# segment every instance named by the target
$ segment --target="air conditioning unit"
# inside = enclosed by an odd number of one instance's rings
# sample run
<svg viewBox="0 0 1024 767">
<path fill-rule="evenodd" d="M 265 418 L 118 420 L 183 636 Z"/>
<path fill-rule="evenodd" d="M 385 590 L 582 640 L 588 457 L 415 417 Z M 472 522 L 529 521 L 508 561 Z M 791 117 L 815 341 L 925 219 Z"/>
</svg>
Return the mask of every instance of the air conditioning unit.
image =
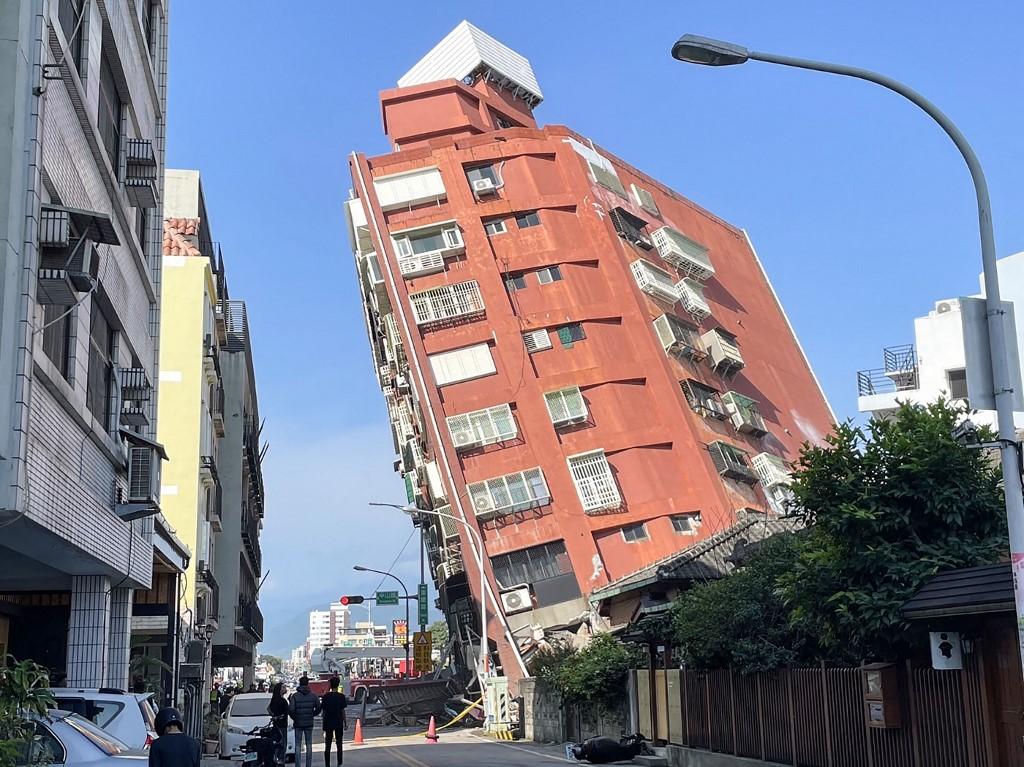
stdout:
<svg viewBox="0 0 1024 767">
<path fill-rule="evenodd" d="M 492 179 L 488 178 L 478 178 L 472 182 L 473 190 L 476 197 L 481 197 L 498 193 L 497 192 L 497 187 Z"/>
<path fill-rule="evenodd" d="M 160 458 L 155 448 L 146 446 L 131 446 L 129 450 L 128 481 L 128 503 L 157 503 L 159 496 L 160 470 Z"/>
<path fill-rule="evenodd" d="M 552 345 L 547 329 L 539 329 L 522 334 L 526 349 L 530 353 L 541 350 L 550 349 Z"/>
<path fill-rule="evenodd" d="M 524 612 L 533 609 L 533 605 L 530 586 L 527 584 L 522 584 L 511 589 L 501 592 L 500 596 L 504 612 L 508 615 Z"/>
<path fill-rule="evenodd" d="M 489 495 L 480 495 L 473 498 L 474 511 L 478 517 L 494 511 L 495 507 L 493 501 Z"/>
<path fill-rule="evenodd" d="M 480 443 L 478 437 L 473 429 L 466 429 L 462 430 L 457 430 L 452 432 L 452 437 L 453 443 L 457 450 L 460 448 L 469 448 L 477 446 Z"/>
</svg>

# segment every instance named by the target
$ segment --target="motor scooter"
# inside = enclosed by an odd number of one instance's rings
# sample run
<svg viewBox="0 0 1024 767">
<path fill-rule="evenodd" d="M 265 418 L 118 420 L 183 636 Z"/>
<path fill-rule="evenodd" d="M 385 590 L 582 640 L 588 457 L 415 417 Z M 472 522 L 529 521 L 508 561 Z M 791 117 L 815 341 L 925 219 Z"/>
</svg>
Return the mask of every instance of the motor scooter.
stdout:
<svg viewBox="0 0 1024 767">
<path fill-rule="evenodd" d="M 240 749 L 243 754 L 243 763 L 250 767 L 282 767 L 285 763 L 285 746 L 280 729 L 273 725 L 266 725 L 254 729 L 247 734 L 251 736 Z"/>
</svg>

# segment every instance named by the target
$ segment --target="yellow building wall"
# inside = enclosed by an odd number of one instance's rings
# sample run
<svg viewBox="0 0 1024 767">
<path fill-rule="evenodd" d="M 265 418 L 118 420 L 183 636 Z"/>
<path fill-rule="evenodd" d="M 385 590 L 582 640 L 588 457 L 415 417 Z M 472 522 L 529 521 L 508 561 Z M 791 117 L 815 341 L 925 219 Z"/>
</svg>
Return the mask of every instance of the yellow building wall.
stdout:
<svg viewBox="0 0 1024 767">
<path fill-rule="evenodd" d="M 199 524 L 206 524 L 199 477 L 203 408 L 203 392 L 207 384 L 203 368 L 204 319 L 208 300 L 206 293 L 212 283 L 208 258 L 165 256 L 163 260 L 161 308 L 160 375 L 158 410 L 158 441 L 164 445 L 169 459 L 162 468 L 161 507 L 163 513 L 192 553 L 187 573 L 182 608 L 194 609 L 197 561 L 203 553 L 198 550 Z"/>
</svg>

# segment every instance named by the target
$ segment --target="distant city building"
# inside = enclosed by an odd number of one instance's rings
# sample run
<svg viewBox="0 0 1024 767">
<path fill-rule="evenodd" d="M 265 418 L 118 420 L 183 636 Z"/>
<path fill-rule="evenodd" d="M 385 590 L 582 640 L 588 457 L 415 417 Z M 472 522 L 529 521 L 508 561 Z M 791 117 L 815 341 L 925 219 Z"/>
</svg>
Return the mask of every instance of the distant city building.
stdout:
<svg viewBox="0 0 1024 767">
<path fill-rule="evenodd" d="M 310 648 L 331 646 L 336 644 L 337 637 L 347 631 L 350 626 L 350 615 L 349 608 L 339 602 L 333 602 L 327 610 L 314 610 L 309 613 L 309 632 L 308 643 Z"/>
<path fill-rule="evenodd" d="M 819 443 L 832 428 L 833 416 L 746 234 L 566 126 L 538 127 L 533 113 L 544 97 L 527 59 L 464 21 L 380 97 L 385 132 L 394 151 L 380 156 L 351 155 L 352 197 L 346 207 L 375 372 L 384 393 L 408 503 L 446 513 L 474 527 L 483 538 L 488 595 L 480 595 L 474 544 L 460 524 L 432 517 L 427 535 L 431 568 L 451 634 L 469 651 L 485 629 L 500 666 L 511 679 L 524 673 L 521 649 L 548 631 L 576 630 L 584 622 L 600 624 L 588 601 L 589 594 L 735 523 L 739 509 L 770 515 L 782 507 L 792 462 L 804 442 Z M 479 626 L 479 599 L 487 599 L 490 624 Z"/>
<path fill-rule="evenodd" d="M 979 278 L 983 291 L 979 294 L 938 300 L 928 315 L 914 319 L 914 343 L 884 348 L 878 367 L 857 372 L 858 410 L 883 417 L 895 411 L 898 402 L 930 403 L 941 396 L 962 402 L 977 412 L 969 416 L 976 424 L 997 427 L 990 362 L 988 323 L 983 280 Z M 1014 390 L 1015 424 L 1018 430 L 1024 429 L 1024 402 L 1022 398 L 1020 352 L 1024 343 L 1024 252 L 998 260 L 1000 295 L 1007 313 L 1003 315 L 1009 329 L 1007 333 L 1014 361 Z"/>
</svg>

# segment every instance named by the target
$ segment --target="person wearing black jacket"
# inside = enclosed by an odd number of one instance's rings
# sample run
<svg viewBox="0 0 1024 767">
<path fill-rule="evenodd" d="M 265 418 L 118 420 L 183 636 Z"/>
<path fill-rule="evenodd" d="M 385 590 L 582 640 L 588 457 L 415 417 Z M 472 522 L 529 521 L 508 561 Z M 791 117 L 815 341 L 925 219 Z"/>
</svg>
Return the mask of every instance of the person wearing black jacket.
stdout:
<svg viewBox="0 0 1024 767">
<path fill-rule="evenodd" d="M 283 695 L 283 682 L 277 682 L 273 687 L 271 700 L 268 705 L 267 710 L 271 717 L 271 723 L 279 732 L 279 741 L 277 746 L 283 763 L 287 746 L 287 728 L 289 708 L 288 702 Z"/>
<path fill-rule="evenodd" d="M 342 743 L 343 733 L 347 727 L 346 713 L 347 701 L 346 696 L 338 690 L 341 680 L 336 676 L 332 676 L 329 681 L 330 690 L 321 699 L 321 705 L 325 746 L 325 767 L 331 767 L 331 742 L 336 740 L 337 746 L 338 766 L 343 765 Z"/>
<path fill-rule="evenodd" d="M 158 736 L 149 749 L 148 758 L 149 767 L 201 767 L 201 747 L 197 740 L 184 734 L 182 718 L 175 708 L 164 708 L 156 715 L 155 724 Z"/>
<path fill-rule="evenodd" d="M 312 767 L 312 732 L 315 717 L 321 713 L 320 699 L 310 690 L 308 677 L 304 676 L 299 679 L 299 687 L 289 700 L 289 715 L 292 720 L 295 733 L 295 767 L 301 767 L 303 747 L 303 741 L 305 744 L 306 756 L 305 767 Z"/>
</svg>

